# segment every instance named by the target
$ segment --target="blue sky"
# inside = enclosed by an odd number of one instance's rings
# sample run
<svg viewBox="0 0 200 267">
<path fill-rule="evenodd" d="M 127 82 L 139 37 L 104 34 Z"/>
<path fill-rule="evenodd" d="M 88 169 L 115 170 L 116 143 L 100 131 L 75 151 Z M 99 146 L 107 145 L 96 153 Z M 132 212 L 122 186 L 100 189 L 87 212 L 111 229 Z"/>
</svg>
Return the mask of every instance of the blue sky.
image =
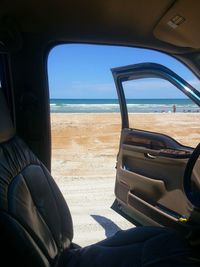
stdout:
<svg viewBox="0 0 200 267">
<path fill-rule="evenodd" d="M 51 50 L 48 60 L 48 69 L 50 98 L 86 98 L 117 98 L 114 82 L 110 69 L 116 67 L 145 62 L 153 62 L 162 64 L 169 68 L 191 83 L 196 87 L 200 88 L 199 80 L 182 64 L 173 58 L 161 53 L 155 51 L 143 49 L 112 46 L 76 44 L 68 44 L 66 45 L 60 45 Z M 170 97 L 179 98 L 181 94 L 176 90 L 171 91 L 169 84 L 161 82 L 152 78 L 150 83 L 148 79 L 145 81 L 135 81 L 139 89 L 135 91 L 135 98 L 155 98 Z M 146 88 L 143 88 L 145 83 Z"/>
</svg>

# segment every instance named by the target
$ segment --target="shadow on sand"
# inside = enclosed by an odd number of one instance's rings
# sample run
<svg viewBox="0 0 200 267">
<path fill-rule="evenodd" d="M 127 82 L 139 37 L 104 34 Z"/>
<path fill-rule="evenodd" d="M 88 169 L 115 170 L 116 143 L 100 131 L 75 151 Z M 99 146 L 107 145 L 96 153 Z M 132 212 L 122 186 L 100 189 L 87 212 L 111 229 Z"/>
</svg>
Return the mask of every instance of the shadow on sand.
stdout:
<svg viewBox="0 0 200 267">
<path fill-rule="evenodd" d="M 93 219 L 99 223 L 105 230 L 105 235 L 106 237 L 110 237 L 116 233 L 118 231 L 122 229 L 116 225 L 113 221 L 103 216 L 97 215 L 90 215 Z"/>
</svg>

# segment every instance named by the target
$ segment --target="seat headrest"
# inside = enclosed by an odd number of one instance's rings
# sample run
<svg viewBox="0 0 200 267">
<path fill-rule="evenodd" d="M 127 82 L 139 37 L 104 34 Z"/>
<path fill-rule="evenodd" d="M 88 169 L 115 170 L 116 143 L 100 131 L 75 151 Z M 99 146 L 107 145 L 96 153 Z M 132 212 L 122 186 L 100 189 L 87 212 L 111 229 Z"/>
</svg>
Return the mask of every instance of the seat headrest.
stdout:
<svg viewBox="0 0 200 267">
<path fill-rule="evenodd" d="M 15 130 L 12 122 L 9 110 L 4 96 L 1 87 L 0 89 L 0 143 L 7 141 L 12 138 L 15 134 Z"/>
</svg>

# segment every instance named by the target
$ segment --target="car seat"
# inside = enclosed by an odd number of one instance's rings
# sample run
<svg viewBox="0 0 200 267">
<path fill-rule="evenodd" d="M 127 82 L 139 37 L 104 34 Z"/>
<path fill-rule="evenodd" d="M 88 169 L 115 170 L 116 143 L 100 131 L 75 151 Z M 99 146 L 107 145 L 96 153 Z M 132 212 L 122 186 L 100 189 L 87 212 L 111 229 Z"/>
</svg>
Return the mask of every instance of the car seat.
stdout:
<svg viewBox="0 0 200 267">
<path fill-rule="evenodd" d="M 190 258 L 191 252 L 186 240 L 173 230 L 162 227 L 138 227 L 124 231 L 119 231 L 113 236 L 95 244 L 82 248 L 72 245 L 73 235 L 73 227 L 71 215 L 68 207 L 58 187 L 49 172 L 41 162 L 21 139 L 16 135 L 2 90 L 0 88 L 0 238 L 1 248 L 0 250 L 2 266 L 5 261 L 4 266 L 49 267 L 79 267 L 94 267 L 102 266 L 100 267 L 158 266 L 197 266 Z"/>
</svg>

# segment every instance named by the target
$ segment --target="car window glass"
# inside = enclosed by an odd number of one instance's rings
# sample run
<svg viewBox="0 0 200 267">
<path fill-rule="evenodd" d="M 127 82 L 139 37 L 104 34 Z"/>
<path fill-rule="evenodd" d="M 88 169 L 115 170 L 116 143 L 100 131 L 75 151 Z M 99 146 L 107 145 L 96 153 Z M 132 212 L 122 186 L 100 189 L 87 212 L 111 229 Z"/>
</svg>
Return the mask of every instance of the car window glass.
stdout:
<svg viewBox="0 0 200 267">
<path fill-rule="evenodd" d="M 199 143 L 200 129 L 199 123 L 200 121 L 200 109 L 196 104 L 177 88 L 169 82 L 163 79 L 157 78 L 144 78 L 142 79 L 127 81 L 123 82 L 123 86 L 129 115 L 129 124 L 130 128 L 133 128 L 165 134 L 173 138 L 183 145 L 194 147 Z"/>
</svg>

